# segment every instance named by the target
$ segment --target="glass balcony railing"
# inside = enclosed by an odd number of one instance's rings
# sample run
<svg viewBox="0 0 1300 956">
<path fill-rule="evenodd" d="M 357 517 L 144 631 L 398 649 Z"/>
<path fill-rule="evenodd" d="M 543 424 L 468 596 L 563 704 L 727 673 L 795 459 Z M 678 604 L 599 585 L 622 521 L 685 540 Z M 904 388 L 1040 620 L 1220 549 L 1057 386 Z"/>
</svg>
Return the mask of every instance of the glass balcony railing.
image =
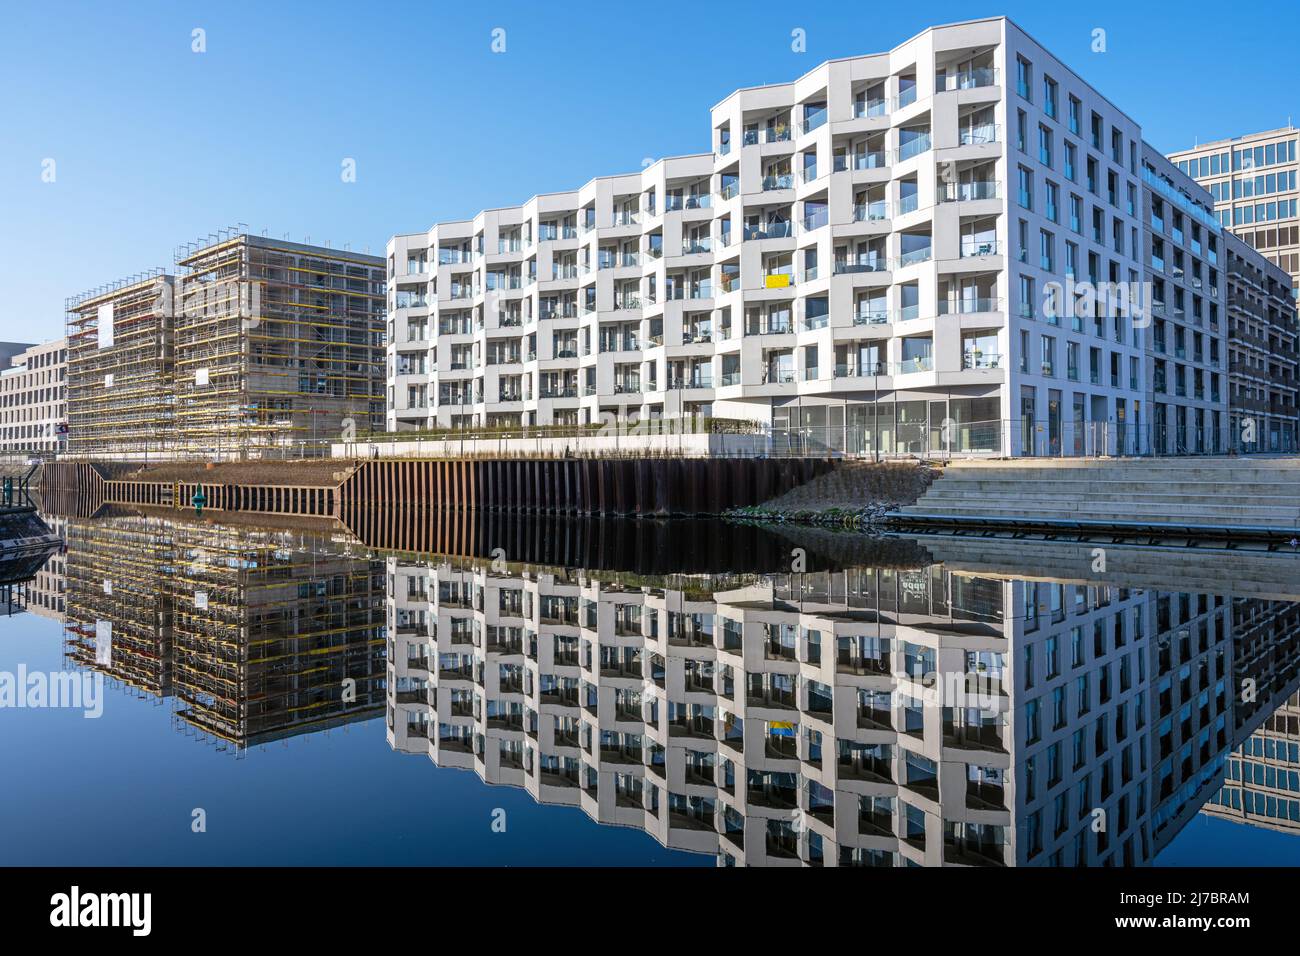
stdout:
<svg viewBox="0 0 1300 956">
<path fill-rule="evenodd" d="M 856 99 L 853 106 L 853 118 L 880 117 L 888 114 L 888 105 L 886 99 L 881 98 L 877 99 Z"/>
<path fill-rule="evenodd" d="M 854 204 L 854 221 L 861 222 L 867 222 L 882 221 L 888 219 L 888 204 L 884 199 L 871 202 Z"/>
<path fill-rule="evenodd" d="M 861 170 L 882 168 L 886 167 L 886 154 L 882 151 L 869 151 L 838 155 L 834 157 L 833 170 L 837 172 L 849 170 Z"/>
<path fill-rule="evenodd" d="M 998 71 L 991 67 L 980 67 L 961 72 L 941 74 L 936 77 L 936 91 L 941 92 L 997 86 Z"/>
<path fill-rule="evenodd" d="M 669 382 L 669 390 L 696 389 L 708 389 L 713 387 L 711 373 L 705 372 L 698 372 L 692 375 L 672 377 Z"/>
<path fill-rule="evenodd" d="M 804 217 L 802 224 L 803 231 L 808 232 L 822 227 L 828 224 L 828 210 L 824 207 L 819 207 L 816 211 Z"/>
<path fill-rule="evenodd" d="M 990 297 L 963 297 L 951 301 L 946 299 L 940 300 L 939 309 L 940 314 L 968 314 L 1001 312 L 1001 299 Z"/>
<path fill-rule="evenodd" d="M 826 123 L 827 119 L 827 112 L 824 106 L 806 111 L 804 120 L 801 127 L 802 132 L 806 134 L 820 127 Z"/>
<path fill-rule="evenodd" d="M 682 255 L 688 255 L 701 254 L 711 252 L 711 237 L 700 237 L 700 238 L 684 240 L 682 248 Z"/>
<path fill-rule="evenodd" d="M 963 369 L 996 369 L 1001 367 L 1001 357 L 995 353 L 987 353 L 977 350 L 964 352 L 962 365 Z"/>
<path fill-rule="evenodd" d="M 814 181 L 819 177 L 818 168 L 816 164 L 805 166 L 800 170 L 800 181 L 806 184 Z"/>
<path fill-rule="evenodd" d="M 745 226 L 743 230 L 744 241 L 791 237 L 792 233 L 791 222 L 773 222 L 755 226 Z"/>
<path fill-rule="evenodd" d="M 918 96 L 917 87 L 913 85 L 909 87 L 901 89 L 899 94 L 896 99 L 896 109 L 902 109 L 916 102 Z"/>
<path fill-rule="evenodd" d="M 794 188 L 794 179 L 793 174 L 786 174 L 774 174 L 764 176 L 762 183 L 762 190 L 769 191 Z"/>
<path fill-rule="evenodd" d="M 791 139 L 791 131 L 787 125 L 777 125 L 772 127 L 768 127 L 761 130 L 755 129 L 745 130 L 743 134 L 743 145 L 765 144 L 787 142 Z"/>
<path fill-rule="evenodd" d="M 933 355 L 923 355 L 904 359 L 900 362 L 892 365 L 893 374 L 908 374 L 920 372 L 933 371 Z"/>
<path fill-rule="evenodd" d="M 769 366 L 764 369 L 762 380 L 762 384 L 788 384 L 796 381 L 796 374 L 794 368 L 782 367 L 775 367 Z"/>
<path fill-rule="evenodd" d="M 917 304 L 901 306 L 896 315 L 896 321 L 903 322 L 915 320 L 920 317 L 920 308 Z"/>
<path fill-rule="evenodd" d="M 904 253 L 899 256 L 899 263 L 900 267 L 904 267 L 929 261 L 932 257 L 932 247 L 926 246 L 927 247 L 914 249 Z"/>
<path fill-rule="evenodd" d="M 889 317 L 887 308 L 882 306 L 873 306 L 859 305 L 853 315 L 853 325 L 880 325 L 888 323 Z"/>
<path fill-rule="evenodd" d="M 945 184 L 942 196 L 942 202 L 963 201 L 970 201 L 986 199 L 998 199 L 1001 185 L 996 181 L 981 181 L 979 182 L 955 183 Z"/>
<path fill-rule="evenodd" d="M 999 128 L 997 124 L 980 124 L 959 129 L 959 146 L 991 144 L 999 142 Z"/>
<path fill-rule="evenodd" d="M 880 272 L 888 271 L 888 261 L 886 257 L 882 256 L 867 255 L 841 259 L 837 259 L 834 266 L 834 275 Z"/>
<path fill-rule="evenodd" d="M 897 151 L 898 162 L 902 162 L 922 154 L 931 148 L 931 137 L 928 132 L 916 135 L 901 144 Z"/>
<path fill-rule="evenodd" d="M 998 245 L 995 239 L 974 239 L 963 236 L 960 247 L 960 257 L 965 258 L 990 256 L 998 254 Z"/>
<path fill-rule="evenodd" d="M 916 211 L 919 207 L 919 195 L 914 193 L 900 197 L 898 204 L 898 215 L 904 215 Z"/>
<path fill-rule="evenodd" d="M 665 200 L 665 211 L 679 211 L 687 209 L 694 209 L 709 208 L 711 204 L 710 194 L 704 193 L 702 194 L 691 194 L 687 195 L 673 194 L 668 195 Z"/>
</svg>

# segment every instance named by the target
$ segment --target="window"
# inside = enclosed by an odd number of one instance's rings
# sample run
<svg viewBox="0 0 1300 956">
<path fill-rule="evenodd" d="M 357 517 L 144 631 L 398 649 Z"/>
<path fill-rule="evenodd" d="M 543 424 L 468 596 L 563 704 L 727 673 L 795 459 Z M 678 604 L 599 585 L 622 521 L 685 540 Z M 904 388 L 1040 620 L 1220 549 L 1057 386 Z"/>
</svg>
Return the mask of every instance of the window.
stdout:
<svg viewBox="0 0 1300 956">
<path fill-rule="evenodd" d="M 1043 108 L 1046 115 L 1053 119 L 1058 118 L 1058 90 L 1056 82 L 1049 77 L 1044 76 L 1044 89 Z"/>
<path fill-rule="evenodd" d="M 1053 138 L 1052 133 L 1047 127 L 1039 125 L 1039 161 L 1045 166 L 1051 168 L 1053 164 Z"/>
<path fill-rule="evenodd" d="M 1080 134 L 1081 114 L 1081 102 L 1075 97 L 1071 95 L 1068 102 L 1068 127 L 1071 133 L 1078 135 Z"/>
<path fill-rule="evenodd" d="M 1023 167 L 1018 167 L 1018 201 L 1020 206 L 1027 210 L 1033 210 L 1033 175 L 1031 171 Z"/>
<path fill-rule="evenodd" d="M 1022 56 L 1017 56 L 1017 90 L 1020 96 L 1028 101 L 1032 102 L 1032 64 Z"/>
</svg>

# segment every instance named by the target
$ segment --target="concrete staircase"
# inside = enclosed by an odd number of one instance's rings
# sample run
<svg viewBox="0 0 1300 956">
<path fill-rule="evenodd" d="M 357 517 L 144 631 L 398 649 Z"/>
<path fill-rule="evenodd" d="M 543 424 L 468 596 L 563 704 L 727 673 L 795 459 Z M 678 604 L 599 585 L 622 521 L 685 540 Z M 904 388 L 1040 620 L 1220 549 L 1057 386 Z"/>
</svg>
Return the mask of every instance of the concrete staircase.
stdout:
<svg viewBox="0 0 1300 956">
<path fill-rule="evenodd" d="M 1300 534 L 1300 458 L 1142 458 L 1134 459 L 1038 459 L 953 462 L 914 505 L 900 509 L 899 516 L 910 521 L 925 516 L 969 522 L 1013 521 L 1027 524 L 1148 525 L 1170 524 L 1181 527 L 1250 528 Z"/>
</svg>

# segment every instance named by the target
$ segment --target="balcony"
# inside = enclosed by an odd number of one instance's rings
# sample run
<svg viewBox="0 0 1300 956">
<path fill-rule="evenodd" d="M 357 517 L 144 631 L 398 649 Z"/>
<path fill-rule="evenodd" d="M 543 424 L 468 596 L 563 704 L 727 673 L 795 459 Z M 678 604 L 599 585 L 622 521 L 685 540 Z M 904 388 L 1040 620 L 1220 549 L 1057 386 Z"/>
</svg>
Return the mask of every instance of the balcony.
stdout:
<svg viewBox="0 0 1300 956">
<path fill-rule="evenodd" d="M 834 266 L 834 275 L 883 272 L 888 270 L 888 260 L 882 256 L 869 255 L 867 256 L 859 256 L 836 260 Z"/>
<path fill-rule="evenodd" d="M 789 142 L 791 138 L 791 130 L 784 124 L 759 130 L 753 129 L 743 131 L 743 145 L 751 145 Z"/>
<path fill-rule="evenodd" d="M 980 67 L 965 71 L 949 74 L 943 74 L 936 76 L 936 92 L 944 92 L 997 86 L 998 74 L 997 68 L 987 67 Z"/>
<path fill-rule="evenodd" d="M 999 126 L 995 124 L 981 124 L 968 127 L 964 127 L 959 130 L 959 145 L 962 146 L 994 144 L 1000 142 L 999 135 Z"/>
<path fill-rule="evenodd" d="M 859 306 L 853 315 L 853 322 L 854 326 L 867 325 L 878 325 L 887 324 L 889 320 L 887 308 L 881 307 Z"/>
<path fill-rule="evenodd" d="M 962 237 L 960 248 L 960 258 L 984 257 L 998 254 L 998 245 L 995 239 L 979 239 L 968 237 Z"/>
<path fill-rule="evenodd" d="M 569 386 L 551 387 L 553 388 L 542 387 L 539 393 L 539 397 L 545 399 L 559 399 L 576 398 L 578 394 L 578 390 L 576 385 L 567 385 Z"/>
<path fill-rule="evenodd" d="M 779 238 L 787 238 L 793 235 L 792 227 L 789 221 L 775 222 L 753 226 L 744 226 L 743 231 L 743 237 L 745 241 Z"/>
<path fill-rule="evenodd" d="M 701 389 L 709 389 L 713 387 L 712 376 L 710 372 L 698 372 L 688 376 L 675 376 L 669 379 L 668 390 Z"/>
<path fill-rule="evenodd" d="M 888 203 L 882 200 L 871 202 L 855 204 L 853 217 L 855 222 L 872 222 L 888 220 Z"/>
<path fill-rule="evenodd" d="M 792 174 L 787 173 L 783 174 L 771 174 L 764 176 L 762 183 L 762 191 L 768 191 L 791 189 L 794 185 L 794 178 Z"/>
<path fill-rule="evenodd" d="M 705 193 L 681 195 L 670 194 L 665 199 L 665 211 L 677 211 L 710 208 L 712 204 L 709 194 Z"/>
<path fill-rule="evenodd" d="M 934 365 L 932 355 L 911 357 L 895 364 L 892 367 L 893 374 L 908 374 L 933 371 Z"/>
<path fill-rule="evenodd" d="M 861 118 L 882 117 L 888 115 L 888 102 L 882 98 L 876 99 L 863 99 L 855 100 L 853 107 L 853 118 L 857 119 Z"/>
<path fill-rule="evenodd" d="M 999 198 L 1000 184 L 996 181 L 981 181 L 977 182 L 956 183 L 946 184 L 940 198 L 940 202 L 957 202 L 995 199 Z"/>
<path fill-rule="evenodd" d="M 977 369 L 997 369 L 1002 367 L 1000 363 L 1001 356 L 993 353 L 976 352 L 964 352 L 963 357 L 962 368 L 966 370 Z"/>
<path fill-rule="evenodd" d="M 896 161 L 900 163 L 920 155 L 927 151 L 931 148 L 932 142 L 929 132 L 915 136 L 906 142 L 902 143 L 896 152 Z"/>
<path fill-rule="evenodd" d="M 801 125 L 801 132 L 807 134 L 824 125 L 827 120 L 827 112 L 824 106 L 812 110 L 806 114 L 805 118 Z"/>
<path fill-rule="evenodd" d="M 860 170 L 884 168 L 886 164 L 886 154 L 882 151 L 869 151 L 835 156 L 833 162 L 833 171 L 838 172 L 849 170 Z"/>
<path fill-rule="evenodd" d="M 705 254 L 710 252 L 712 247 L 710 237 L 701 237 L 699 238 L 684 240 L 682 248 L 682 255 L 686 255 Z"/>
<path fill-rule="evenodd" d="M 901 254 L 898 261 L 900 267 L 905 267 L 921 263 L 930 261 L 932 257 L 932 247 L 926 245 L 926 247 L 915 249 Z"/>
<path fill-rule="evenodd" d="M 939 304 L 939 314 L 943 315 L 950 314 L 969 314 L 998 312 L 1002 311 L 1002 300 L 998 298 L 984 297 L 962 297 L 952 301 L 941 300 Z"/>
</svg>

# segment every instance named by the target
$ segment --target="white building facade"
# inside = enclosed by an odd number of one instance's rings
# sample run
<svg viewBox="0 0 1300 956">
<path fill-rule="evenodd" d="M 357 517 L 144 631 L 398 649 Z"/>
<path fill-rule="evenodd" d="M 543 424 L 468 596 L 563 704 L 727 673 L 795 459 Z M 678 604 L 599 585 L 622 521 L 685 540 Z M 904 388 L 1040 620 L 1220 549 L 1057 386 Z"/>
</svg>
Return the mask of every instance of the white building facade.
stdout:
<svg viewBox="0 0 1300 956">
<path fill-rule="evenodd" d="M 12 358 L 13 366 L 0 372 L 0 453 L 57 452 L 65 447 L 67 431 L 66 375 L 67 361 L 66 338 L 31 346 Z"/>
<path fill-rule="evenodd" d="M 1079 316 L 1052 290 L 1087 281 L 1105 289 L 1142 283 L 1141 132 L 1138 124 L 1003 17 L 929 29 L 886 53 L 826 62 L 791 83 L 739 90 L 712 108 L 710 153 L 663 159 L 639 173 L 595 179 L 573 192 L 552 194 L 389 240 L 388 428 L 392 431 L 526 425 L 586 425 L 610 419 L 742 419 L 822 448 L 881 453 L 1068 454 L 1144 450 L 1147 420 L 1146 322 L 1134 321 L 1141 304 L 1103 296 L 1095 314 Z"/>
</svg>

